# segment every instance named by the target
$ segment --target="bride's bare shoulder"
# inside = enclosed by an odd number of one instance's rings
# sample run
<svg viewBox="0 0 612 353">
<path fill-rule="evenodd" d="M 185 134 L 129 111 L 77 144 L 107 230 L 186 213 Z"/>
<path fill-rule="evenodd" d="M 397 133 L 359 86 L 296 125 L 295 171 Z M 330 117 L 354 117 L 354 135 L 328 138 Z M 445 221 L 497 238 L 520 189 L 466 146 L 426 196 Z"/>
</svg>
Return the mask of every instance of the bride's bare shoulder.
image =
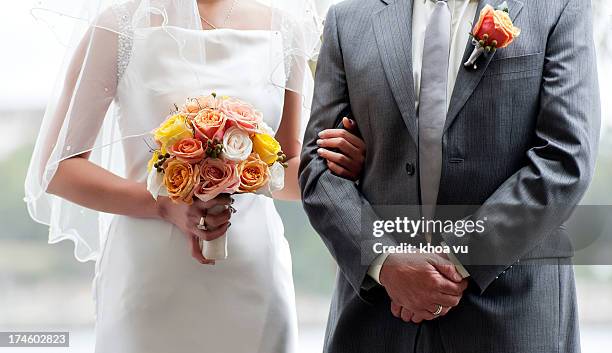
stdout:
<svg viewBox="0 0 612 353">
<path fill-rule="evenodd" d="M 239 2 L 239 6 L 235 10 L 235 15 L 238 20 L 235 24 L 246 29 L 269 29 L 271 24 L 274 10 L 270 7 L 256 0 L 248 0 Z"/>
</svg>

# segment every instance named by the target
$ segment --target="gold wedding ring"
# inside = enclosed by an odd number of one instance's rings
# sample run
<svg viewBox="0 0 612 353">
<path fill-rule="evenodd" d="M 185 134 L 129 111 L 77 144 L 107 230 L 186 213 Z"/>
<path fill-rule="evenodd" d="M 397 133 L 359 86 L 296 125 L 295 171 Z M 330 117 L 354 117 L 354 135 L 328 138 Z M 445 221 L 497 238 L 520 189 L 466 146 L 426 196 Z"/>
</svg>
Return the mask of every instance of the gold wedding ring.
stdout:
<svg viewBox="0 0 612 353">
<path fill-rule="evenodd" d="M 435 312 L 431 313 L 435 316 L 439 316 L 442 312 L 443 308 L 442 305 L 437 304 L 437 308 Z"/>
</svg>

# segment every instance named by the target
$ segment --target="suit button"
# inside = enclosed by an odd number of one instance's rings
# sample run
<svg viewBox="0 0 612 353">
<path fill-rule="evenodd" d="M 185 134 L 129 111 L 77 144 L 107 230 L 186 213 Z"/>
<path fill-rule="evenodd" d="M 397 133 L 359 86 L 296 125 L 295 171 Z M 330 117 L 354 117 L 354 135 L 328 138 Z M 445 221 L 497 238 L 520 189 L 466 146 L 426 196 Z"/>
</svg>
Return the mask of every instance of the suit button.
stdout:
<svg viewBox="0 0 612 353">
<path fill-rule="evenodd" d="M 415 174 L 415 169 L 416 169 L 413 163 L 410 162 L 406 164 L 406 172 L 411 176 Z"/>
</svg>

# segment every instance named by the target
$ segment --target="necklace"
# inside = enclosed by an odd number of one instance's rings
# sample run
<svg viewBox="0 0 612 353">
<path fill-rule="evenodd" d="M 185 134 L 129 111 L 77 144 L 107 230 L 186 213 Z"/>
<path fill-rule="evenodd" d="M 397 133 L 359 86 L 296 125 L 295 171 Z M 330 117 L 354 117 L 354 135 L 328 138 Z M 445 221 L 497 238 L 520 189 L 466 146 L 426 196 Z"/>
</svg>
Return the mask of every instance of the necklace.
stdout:
<svg viewBox="0 0 612 353">
<path fill-rule="evenodd" d="M 230 19 L 236 4 L 237 4 L 238 0 L 233 0 L 232 4 L 227 13 L 223 22 L 222 23 L 222 27 L 226 27 L 226 25 Z M 200 13 L 199 15 L 200 19 L 213 29 L 218 29 L 218 27 L 213 24 L 209 21 L 204 18 Z"/>
</svg>

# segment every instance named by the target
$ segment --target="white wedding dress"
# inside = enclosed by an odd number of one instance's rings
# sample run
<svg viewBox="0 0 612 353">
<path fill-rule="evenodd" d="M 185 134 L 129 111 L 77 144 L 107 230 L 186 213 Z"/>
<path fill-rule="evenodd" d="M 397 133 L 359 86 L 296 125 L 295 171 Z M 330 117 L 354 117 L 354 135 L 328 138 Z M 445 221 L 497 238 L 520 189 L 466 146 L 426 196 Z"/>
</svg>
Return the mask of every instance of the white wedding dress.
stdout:
<svg viewBox="0 0 612 353">
<path fill-rule="evenodd" d="M 237 195 L 234 206 L 237 210 L 228 233 L 228 259 L 211 266 L 201 265 L 190 256 L 189 242 L 179 229 L 166 222 L 112 215 L 106 239 L 96 266 L 95 288 L 96 310 L 96 353 L 286 353 L 295 351 L 297 330 L 290 253 L 280 218 L 271 199 L 253 195 Z M 227 29 L 200 31 L 168 26 L 163 28 L 148 28 L 134 32 L 134 40 L 123 40 L 119 45 L 119 79 L 116 100 L 120 110 L 119 129 L 126 136 L 139 125 L 151 127 L 151 118 L 161 123 L 175 104 L 182 104 L 187 97 L 214 92 L 248 101 L 264 114 L 266 124 L 278 130 L 283 105 L 284 89 L 273 85 L 268 74 L 260 69 L 261 63 L 269 60 L 270 48 L 282 50 L 282 42 L 278 32 L 265 30 L 246 31 Z M 149 147 L 139 138 L 123 140 L 123 146 L 127 179 L 144 182 L 147 176 L 146 165 L 150 155 Z M 183 44 L 179 55 L 176 38 Z M 276 75 L 286 75 L 281 68 Z"/>
</svg>

